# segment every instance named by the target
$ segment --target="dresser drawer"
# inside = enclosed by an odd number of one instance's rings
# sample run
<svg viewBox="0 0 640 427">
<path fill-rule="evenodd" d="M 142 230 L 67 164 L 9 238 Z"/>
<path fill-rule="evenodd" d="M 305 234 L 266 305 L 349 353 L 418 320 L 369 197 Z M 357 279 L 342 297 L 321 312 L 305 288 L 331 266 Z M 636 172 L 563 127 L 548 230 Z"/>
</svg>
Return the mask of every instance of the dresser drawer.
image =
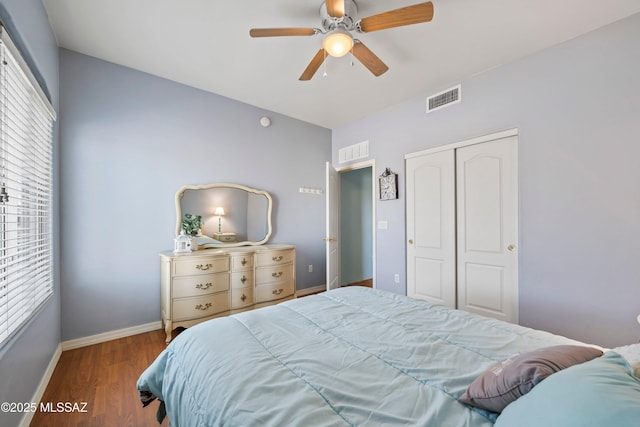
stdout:
<svg viewBox="0 0 640 427">
<path fill-rule="evenodd" d="M 287 265 L 267 267 L 257 268 L 255 280 L 257 285 L 278 282 L 278 283 L 293 280 L 293 264 L 287 264 Z"/>
<path fill-rule="evenodd" d="M 235 309 L 242 308 L 248 306 L 253 305 L 254 301 L 253 294 L 253 287 L 248 287 L 250 288 L 234 289 L 231 290 L 231 309 Z"/>
<path fill-rule="evenodd" d="M 253 253 L 241 256 L 235 256 L 231 257 L 231 271 L 239 271 L 248 270 L 253 268 Z"/>
<path fill-rule="evenodd" d="M 201 275 L 197 276 L 175 277 L 172 284 L 172 294 L 173 298 L 178 298 L 204 295 L 224 291 L 229 289 L 229 273 L 217 273 L 215 274 Z"/>
<path fill-rule="evenodd" d="M 259 303 L 284 298 L 293 294 L 294 292 L 294 286 L 295 286 L 293 281 L 290 281 L 282 283 L 276 283 L 256 286 L 255 290 L 256 294 L 255 297 L 256 303 Z"/>
<path fill-rule="evenodd" d="M 228 271 L 229 263 L 228 257 L 223 257 L 186 259 L 179 259 L 174 262 L 174 270 L 173 272 L 174 276 L 186 276 L 202 274 L 210 274 L 212 273 Z"/>
<path fill-rule="evenodd" d="M 212 294 L 205 296 L 178 299 L 174 299 L 172 304 L 173 310 L 173 320 L 176 321 L 194 319 L 211 315 L 224 311 L 229 310 L 229 296 L 228 292 L 222 292 L 217 294 Z"/>
<path fill-rule="evenodd" d="M 292 262 L 294 257 L 294 251 L 291 249 L 284 250 L 276 251 L 272 251 L 265 253 L 258 253 L 256 257 L 256 267 L 284 264 Z"/>
<path fill-rule="evenodd" d="M 254 276 L 253 271 L 248 271 L 244 272 L 237 272 L 231 273 L 231 288 L 242 288 L 250 286 L 253 287 L 254 281 Z"/>
</svg>

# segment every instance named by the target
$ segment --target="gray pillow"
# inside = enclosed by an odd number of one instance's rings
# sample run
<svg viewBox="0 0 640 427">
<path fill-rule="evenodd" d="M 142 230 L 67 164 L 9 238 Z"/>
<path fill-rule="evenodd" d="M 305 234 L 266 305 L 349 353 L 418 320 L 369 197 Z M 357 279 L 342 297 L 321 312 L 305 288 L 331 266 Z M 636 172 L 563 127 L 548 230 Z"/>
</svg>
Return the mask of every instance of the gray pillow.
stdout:
<svg viewBox="0 0 640 427">
<path fill-rule="evenodd" d="M 538 383 L 552 374 L 568 367 L 589 361 L 602 355 L 602 351 L 593 347 L 566 345 L 560 345 L 540 349 L 530 352 L 516 355 L 500 363 L 493 366 L 475 380 L 458 400 L 463 403 L 493 412 L 500 413 L 507 405 L 528 392 Z"/>
</svg>

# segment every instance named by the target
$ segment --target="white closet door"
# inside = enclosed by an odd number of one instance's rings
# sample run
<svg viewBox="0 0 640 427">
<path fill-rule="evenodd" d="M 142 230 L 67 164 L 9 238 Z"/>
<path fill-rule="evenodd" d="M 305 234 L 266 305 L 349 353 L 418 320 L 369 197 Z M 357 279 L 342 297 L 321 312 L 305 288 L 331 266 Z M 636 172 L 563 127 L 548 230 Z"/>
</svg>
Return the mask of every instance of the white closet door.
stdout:
<svg viewBox="0 0 640 427">
<path fill-rule="evenodd" d="M 407 228 L 407 296 L 422 299 L 455 308 L 456 302 L 455 198 L 455 160 L 454 149 L 407 159 L 406 163 Z"/>
<path fill-rule="evenodd" d="M 464 310 L 511 322 L 518 323 L 518 240 L 518 203 L 517 136 L 492 141 L 460 148 L 456 151 L 457 237 L 458 288 L 458 308 Z"/>
</svg>

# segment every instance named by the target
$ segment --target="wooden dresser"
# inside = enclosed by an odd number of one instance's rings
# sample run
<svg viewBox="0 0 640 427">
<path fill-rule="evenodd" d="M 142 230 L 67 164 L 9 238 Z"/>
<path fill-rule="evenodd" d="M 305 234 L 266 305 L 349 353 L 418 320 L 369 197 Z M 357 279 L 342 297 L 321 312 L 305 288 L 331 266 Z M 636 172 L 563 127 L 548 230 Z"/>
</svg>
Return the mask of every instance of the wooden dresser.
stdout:
<svg viewBox="0 0 640 427">
<path fill-rule="evenodd" d="M 175 255 L 171 252 L 161 253 L 161 300 L 162 320 L 166 335 L 166 342 L 170 342 L 172 331 L 178 327 L 189 327 L 206 320 L 278 303 L 293 298 L 295 293 L 295 247 L 288 245 L 262 245 L 217 249 L 205 249 L 186 254 Z"/>
</svg>

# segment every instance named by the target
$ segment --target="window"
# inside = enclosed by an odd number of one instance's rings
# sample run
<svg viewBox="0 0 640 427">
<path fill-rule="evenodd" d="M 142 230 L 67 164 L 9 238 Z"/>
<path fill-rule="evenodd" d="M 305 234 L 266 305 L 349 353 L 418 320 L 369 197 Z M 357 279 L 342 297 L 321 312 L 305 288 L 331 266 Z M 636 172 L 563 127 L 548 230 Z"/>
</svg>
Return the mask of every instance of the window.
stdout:
<svg viewBox="0 0 640 427">
<path fill-rule="evenodd" d="M 7 34 L 4 27 L 0 27 L 0 344 L 5 342 L 31 317 L 53 292 L 52 197 L 52 146 L 55 112 Z"/>
</svg>

